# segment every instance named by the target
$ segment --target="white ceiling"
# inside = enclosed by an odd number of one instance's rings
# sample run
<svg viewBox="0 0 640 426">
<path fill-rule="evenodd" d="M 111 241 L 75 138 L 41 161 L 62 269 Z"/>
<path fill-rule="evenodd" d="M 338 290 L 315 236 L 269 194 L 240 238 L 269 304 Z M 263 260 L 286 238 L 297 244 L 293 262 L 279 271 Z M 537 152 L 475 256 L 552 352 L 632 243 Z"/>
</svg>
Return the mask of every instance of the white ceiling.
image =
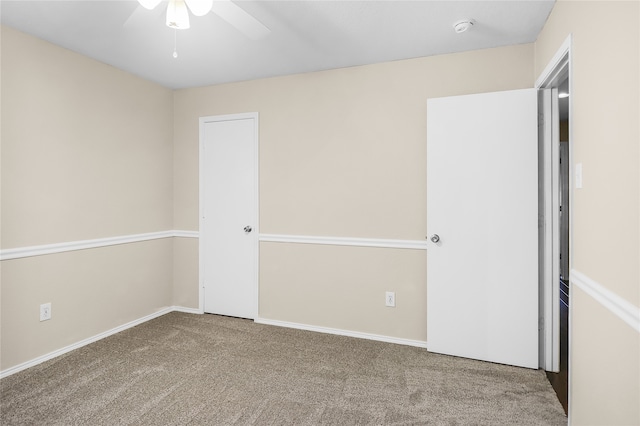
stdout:
<svg viewBox="0 0 640 426">
<path fill-rule="evenodd" d="M 531 42 L 535 41 L 554 4 L 554 0 L 397 1 L 233 1 L 269 28 L 271 34 L 254 41 L 213 13 L 200 17 L 190 16 L 191 28 L 176 32 L 178 57 L 173 59 L 174 31 L 165 26 L 166 1 L 152 11 L 139 7 L 136 0 L 120 1 L 64 1 L 0 0 L 0 22 L 9 26 L 158 83 L 169 88 L 183 88 L 337 68 Z M 470 31 L 460 34 L 454 32 L 452 23 L 465 18 L 472 18 L 477 22 Z"/>
</svg>

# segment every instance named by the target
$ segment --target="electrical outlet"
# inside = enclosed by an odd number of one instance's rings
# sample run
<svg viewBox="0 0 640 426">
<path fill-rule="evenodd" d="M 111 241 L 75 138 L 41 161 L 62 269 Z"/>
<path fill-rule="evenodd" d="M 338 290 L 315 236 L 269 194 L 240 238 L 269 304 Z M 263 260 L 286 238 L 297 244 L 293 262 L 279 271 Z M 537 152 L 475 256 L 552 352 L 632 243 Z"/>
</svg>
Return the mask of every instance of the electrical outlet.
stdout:
<svg viewBox="0 0 640 426">
<path fill-rule="evenodd" d="M 393 292 L 387 291 L 385 295 L 385 305 L 388 307 L 395 307 L 395 292 Z"/>
<path fill-rule="evenodd" d="M 51 318 L 51 303 L 40 304 L 40 321 L 50 320 Z"/>
</svg>

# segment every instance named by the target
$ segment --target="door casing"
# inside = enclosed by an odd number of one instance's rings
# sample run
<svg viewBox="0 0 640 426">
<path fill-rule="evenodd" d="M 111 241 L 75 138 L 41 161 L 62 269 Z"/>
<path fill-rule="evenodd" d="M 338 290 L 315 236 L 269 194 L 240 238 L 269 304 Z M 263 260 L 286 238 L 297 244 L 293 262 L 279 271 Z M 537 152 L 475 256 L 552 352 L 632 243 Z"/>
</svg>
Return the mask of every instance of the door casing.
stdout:
<svg viewBox="0 0 640 426">
<path fill-rule="evenodd" d="M 541 225 L 545 227 L 545 238 L 541 245 L 541 263 L 540 297 L 541 349 L 540 367 L 548 371 L 559 371 L 560 348 L 559 293 L 559 258 L 559 215 L 547 208 L 541 218 Z M 535 83 L 535 88 L 550 94 L 568 75 L 569 79 L 569 94 L 573 93 L 573 86 L 571 56 L 572 38 L 571 33 L 564 41 Z M 541 165 L 545 178 L 540 191 L 546 203 L 550 206 L 554 205 L 554 199 L 558 194 L 558 188 L 554 184 L 553 173 L 557 174 L 554 183 L 558 183 L 559 167 L 553 165 L 557 158 L 551 155 L 553 138 L 554 124 L 550 102 L 543 102 L 540 112 L 545 123 L 550 123 L 541 142 L 548 152 Z M 569 205 L 573 206 L 573 178 L 574 168 L 572 155 L 573 149 L 573 120 L 569 119 Z M 573 248 L 573 209 L 569 210 L 569 270 L 572 270 Z M 573 115 L 572 96 L 569 96 L 569 117 Z M 571 318 L 569 323 L 569 345 L 571 345 Z M 571 395 L 571 380 L 569 380 L 569 395 Z M 572 317 L 570 307 L 569 318 Z"/>
</svg>

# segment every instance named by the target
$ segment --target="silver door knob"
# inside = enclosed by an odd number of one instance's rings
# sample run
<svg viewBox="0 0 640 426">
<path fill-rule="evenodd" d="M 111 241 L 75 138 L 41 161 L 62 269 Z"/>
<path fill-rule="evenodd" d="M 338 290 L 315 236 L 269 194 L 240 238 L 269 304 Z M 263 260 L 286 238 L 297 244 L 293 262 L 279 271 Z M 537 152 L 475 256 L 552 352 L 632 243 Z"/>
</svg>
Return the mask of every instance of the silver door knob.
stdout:
<svg viewBox="0 0 640 426">
<path fill-rule="evenodd" d="M 440 238 L 438 234 L 435 234 L 431 236 L 430 240 L 434 243 L 438 243 L 440 240 Z"/>
<path fill-rule="evenodd" d="M 252 231 L 252 227 L 250 226 L 245 226 L 244 228 L 244 232 L 246 233 L 250 233 Z"/>
</svg>

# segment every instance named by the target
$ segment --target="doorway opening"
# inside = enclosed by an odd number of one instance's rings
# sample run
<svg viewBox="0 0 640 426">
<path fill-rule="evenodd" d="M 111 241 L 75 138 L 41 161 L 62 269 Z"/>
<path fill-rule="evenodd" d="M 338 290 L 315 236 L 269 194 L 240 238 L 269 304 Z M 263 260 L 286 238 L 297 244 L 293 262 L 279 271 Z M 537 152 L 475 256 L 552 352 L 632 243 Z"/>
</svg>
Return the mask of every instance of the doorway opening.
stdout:
<svg viewBox="0 0 640 426">
<path fill-rule="evenodd" d="M 564 409 L 568 413 L 569 388 L 570 294 L 570 277 L 572 244 L 571 207 L 573 195 L 572 186 L 572 173 L 571 90 L 571 63 L 570 58 L 571 36 L 569 36 L 535 83 L 539 91 L 539 265 L 540 317 L 540 367 L 544 369 Z"/>
<path fill-rule="evenodd" d="M 570 275 L 569 261 L 570 253 L 569 247 L 570 209 L 570 184 L 569 113 L 569 77 L 560 83 L 557 90 L 558 102 L 558 123 L 553 124 L 558 126 L 559 140 L 558 146 L 559 156 L 559 178 L 557 183 L 558 187 L 559 209 L 559 251 L 558 255 L 559 269 L 559 276 L 554 278 L 559 281 L 559 290 L 557 299 L 553 303 L 558 305 L 559 315 L 559 367 L 557 372 L 547 371 L 547 376 L 555 391 L 566 413 L 568 412 L 568 396 L 569 326 L 570 287 L 569 283 Z"/>
</svg>

